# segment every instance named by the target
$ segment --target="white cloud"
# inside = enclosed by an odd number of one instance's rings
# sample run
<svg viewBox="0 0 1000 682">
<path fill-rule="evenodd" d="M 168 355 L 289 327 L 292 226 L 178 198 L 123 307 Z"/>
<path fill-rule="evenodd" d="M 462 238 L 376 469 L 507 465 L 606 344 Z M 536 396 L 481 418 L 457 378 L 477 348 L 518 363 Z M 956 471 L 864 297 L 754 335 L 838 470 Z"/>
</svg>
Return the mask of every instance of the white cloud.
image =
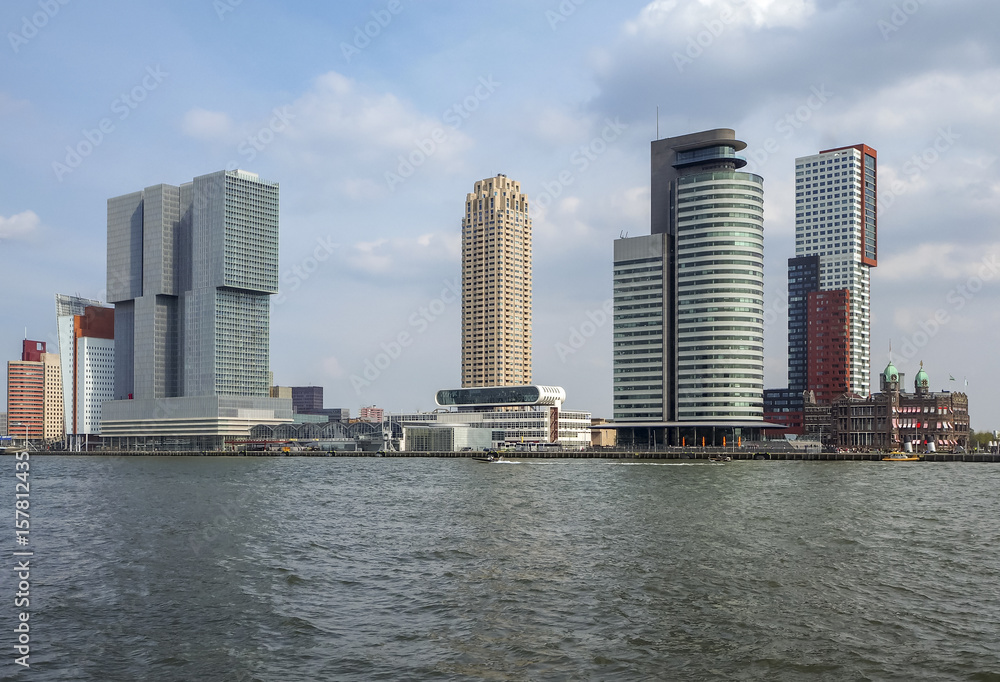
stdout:
<svg viewBox="0 0 1000 682">
<path fill-rule="evenodd" d="M 880 260 L 876 273 L 879 279 L 887 281 L 921 281 L 956 282 L 977 278 L 983 281 L 1000 280 L 1000 243 L 974 245 L 951 242 L 928 242 L 919 244 L 903 252 L 897 252 Z"/>
<path fill-rule="evenodd" d="M 344 266 L 358 274 L 366 276 L 389 276 L 394 279 L 416 276 L 451 266 L 458 270 L 461 254 L 460 237 L 457 233 L 427 233 L 412 237 L 386 237 L 354 244 Z"/>
<path fill-rule="evenodd" d="M 965 131 L 969 126 L 994 117 L 1000 112 L 1000 69 L 991 69 L 968 71 L 937 69 L 917 74 L 899 81 L 892 81 L 861 99 L 850 99 L 853 106 L 837 115 L 838 125 L 845 128 L 865 129 L 871 138 L 906 135 L 914 139 L 913 144 L 922 146 L 939 133 L 938 129 L 946 130 L 951 127 L 959 140 L 965 141 Z"/>
<path fill-rule="evenodd" d="M 0 216 L 0 239 L 16 239 L 25 237 L 37 229 L 40 224 L 40 219 L 32 210 L 27 210 L 7 218 Z"/>
<path fill-rule="evenodd" d="M 390 92 L 378 92 L 332 70 L 317 77 L 310 88 L 288 104 L 277 106 L 255 119 L 233 121 L 228 113 L 194 109 L 186 112 L 182 128 L 189 136 L 208 142 L 223 140 L 233 145 L 232 157 L 240 167 L 252 169 L 263 162 L 276 165 L 273 175 L 283 177 L 306 176 L 315 196 L 333 192 L 356 201 L 369 201 L 387 196 L 414 177 L 428 178 L 434 173 L 452 173 L 463 169 L 465 152 L 472 147 L 471 138 L 439 119 L 419 112 L 412 104 Z M 386 173 L 396 173 L 400 182 L 389 183 Z"/>
<path fill-rule="evenodd" d="M 316 78 L 313 87 L 290 106 L 295 118 L 290 128 L 289 137 L 305 149 L 321 149 L 333 145 L 342 153 L 348 150 L 358 161 L 384 160 L 383 152 L 402 153 L 415 149 L 417 144 L 433 138 L 436 129 L 442 131 L 447 139 L 444 143 L 436 144 L 430 159 L 452 159 L 471 145 L 471 139 L 437 119 L 420 113 L 409 103 L 390 93 L 375 92 L 336 72 L 329 72 Z"/>
<path fill-rule="evenodd" d="M 701 0 L 680 4 L 675 0 L 656 0 L 640 10 L 637 19 L 625 23 L 624 28 L 627 35 L 650 34 L 695 34 L 706 30 L 713 39 L 729 28 L 740 26 L 756 29 L 783 27 L 799 28 L 816 12 L 814 0 Z"/>
<path fill-rule="evenodd" d="M 338 379 L 344 376 L 345 372 L 338 358 L 334 356 L 330 356 L 322 359 L 322 367 L 324 372 L 330 377 Z"/>
<path fill-rule="evenodd" d="M 198 108 L 194 108 L 185 113 L 182 125 L 183 133 L 193 138 L 211 141 L 216 141 L 230 137 L 233 130 L 233 122 L 229 115 L 223 112 L 216 112 Z"/>
<path fill-rule="evenodd" d="M 566 111 L 553 107 L 540 106 L 538 109 L 526 108 L 526 121 L 531 127 L 532 131 L 537 139 L 545 144 L 562 145 L 576 143 L 584 139 L 590 134 L 595 122 L 594 116 L 575 116 Z"/>
<path fill-rule="evenodd" d="M 7 93 L 3 92 L 0 92 L 0 115 L 4 115 L 27 110 L 31 104 L 26 100 L 15 99 Z"/>
</svg>

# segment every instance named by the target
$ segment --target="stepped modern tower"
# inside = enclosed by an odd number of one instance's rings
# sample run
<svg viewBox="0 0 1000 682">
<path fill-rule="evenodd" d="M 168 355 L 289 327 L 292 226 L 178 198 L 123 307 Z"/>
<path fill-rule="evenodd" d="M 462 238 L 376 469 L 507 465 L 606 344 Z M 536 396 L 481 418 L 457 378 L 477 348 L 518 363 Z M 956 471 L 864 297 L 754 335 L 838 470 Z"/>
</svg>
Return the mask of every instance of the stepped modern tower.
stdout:
<svg viewBox="0 0 1000 682">
<path fill-rule="evenodd" d="M 177 187 L 163 184 L 108 200 L 108 301 L 115 306 L 115 400 L 104 405 L 102 437 L 189 438 L 185 445 L 196 447 L 219 447 L 223 437 L 245 435 L 252 424 L 286 421 L 291 419 L 291 401 L 269 398 L 269 298 L 278 289 L 278 186 L 246 171 L 214 172 Z"/>
<path fill-rule="evenodd" d="M 532 376 L 532 235 L 528 200 L 519 183 L 501 175 L 475 182 L 474 191 L 467 195 L 462 228 L 462 387 L 530 385 Z"/>
<path fill-rule="evenodd" d="M 617 422 L 647 422 L 673 428 L 685 423 L 710 429 L 708 439 L 737 423 L 759 426 L 762 418 L 763 368 L 763 179 L 758 175 L 739 171 L 747 162 L 735 153 L 747 147 L 731 129 L 717 129 L 652 142 L 651 175 L 651 235 L 614 241 L 614 417 Z M 679 430 L 663 437 L 680 445 Z"/>
<path fill-rule="evenodd" d="M 862 143 L 796 159 L 796 258 L 789 260 L 789 389 L 814 390 L 819 401 L 827 402 L 848 391 L 866 397 L 870 392 L 870 269 L 877 266 L 877 155 L 875 150 Z M 846 312 L 847 324 L 828 329 L 824 322 L 831 310 L 821 310 L 820 294 L 799 290 L 793 301 L 793 279 L 797 286 L 809 280 L 814 292 L 842 291 L 842 303 L 834 313 Z M 836 349 L 838 362 L 823 361 L 823 352 L 830 350 L 831 340 L 844 350 Z M 846 304 L 847 311 L 838 310 Z"/>
</svg>

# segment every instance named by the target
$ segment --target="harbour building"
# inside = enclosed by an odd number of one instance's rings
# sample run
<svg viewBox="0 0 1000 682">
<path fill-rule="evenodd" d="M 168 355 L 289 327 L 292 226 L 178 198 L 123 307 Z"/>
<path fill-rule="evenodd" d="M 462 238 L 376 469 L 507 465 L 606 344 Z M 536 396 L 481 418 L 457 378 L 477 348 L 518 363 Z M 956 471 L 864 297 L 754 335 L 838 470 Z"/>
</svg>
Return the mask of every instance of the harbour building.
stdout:
<svg viewBox="0 0 1000 682">
<path fill-rule="evenodd" d="M 467 194 L 462 226 L 462 387 L 521 385 L 532 383 L 532 234 L 529 202 L 519 183 L 501 174 L 475 182 L 473 193 Z"/>
<path fill-rule="evenodd" d="M 292 400 L 270 398 L 269 351 L 269 299 L 278 290 L 278 184 L 242 170 L 225 170 L 201 176 L 179 186 L 160 184 L 108 200 L 107 298 L 114 306 L 115 348 L 114 400 L 103 405 L 102 435 L 118 445 L 184 449 L 219 448 L 227 436 L 248 436 L 250 426 L 291 420 Z"/>
<path fill-rule="evenodd" d="M 763 178 L 741 170 L 747 162 L 736 153 L 747 147 L 731 129 L 716 129 L 651 142 L 651 235 L 616 239 L 614 247 L 614 292 L 613 405 L 619 442 L 655 445 L 710 442 L 759 436 L 763 411 Z"/>
</svg>

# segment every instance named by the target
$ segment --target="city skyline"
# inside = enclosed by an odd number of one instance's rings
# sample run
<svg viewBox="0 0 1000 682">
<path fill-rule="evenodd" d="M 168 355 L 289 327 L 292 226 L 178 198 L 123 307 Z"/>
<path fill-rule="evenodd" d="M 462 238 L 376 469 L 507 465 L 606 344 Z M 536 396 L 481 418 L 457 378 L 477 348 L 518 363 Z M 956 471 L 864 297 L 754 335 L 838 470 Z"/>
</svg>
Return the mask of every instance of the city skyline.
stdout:
<svg viewBox="0 0 1000 682">
<path fill-rule="evenodd" d="M 135 189 L 234 165 L 283 181 L 283 240 L 272 320 L 271 368 L 279 385 L 323 384 L 328 404 L 353 408 L 370 403 L 396 411 L 431 408 L 432 389 L 459 384 L 460 310 L 454 291 L 461 272 L 458 202 L 473 180 L 508 172 L 531 200 L 534 238 L 533 382 L 565 386 L 573 404 L 603 416 L 611 414 L 611 326 L 606 320 L 612 277 L 607 245 L 622 233 L 647 234 L 649 141 L 661 137 L 727 125 L 748 143 L 749 169 L 765 178 L 765 387 L 786 385 L 786 262 L 794 253 L 794 160 L 818 151 L 864 141 L 879 150 L 880 266 L 872 272 L 872 378 L 887 364 L 890 339 L 896 364 L 934 366 L 932 390 L 968 385 L 974 429 L 1000 425 L 1000 374 L 984 359 L 1000 337 L 996 217 L 1000 209 L 1000 147 L 991 133 L 1000 74 L 995 38 L 988 32 L 1000 10 L 986 2 L 898 11 L 891 2 L 639 3 L 493 7 L 409 7 L 393 13 L 383 5 L 239 4 L 184 3 L 160 8 L 64 5 L 26 38 L 38 2 L 10 2 L 0 20 L 18 40 L 7 40 L 8 80 L 0 89 L 0 114 L 13 134 L 0 142 L 7 192 L 0 200 L 0 255 L 4 256 L 1 343 L 13 355 L 23 335 L 57 346 L 50 301 L 57 291 L 103 300 L 104 200 Z M 231 55 L 255 47 L 260 66 L 251 79 Z M 134 35 L 119 26 L 159 25 L 156 36 Z M 489 48 L 505 56 L 496 65 L 476 58 Z"/>
</svg>

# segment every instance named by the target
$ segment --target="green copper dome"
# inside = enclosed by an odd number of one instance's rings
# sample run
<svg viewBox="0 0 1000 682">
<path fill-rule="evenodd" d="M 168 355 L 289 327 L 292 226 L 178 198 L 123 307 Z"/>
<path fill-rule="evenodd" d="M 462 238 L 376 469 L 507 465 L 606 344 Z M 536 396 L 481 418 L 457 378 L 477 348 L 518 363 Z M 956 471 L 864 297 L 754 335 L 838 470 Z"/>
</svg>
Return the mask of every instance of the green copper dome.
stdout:
<svg viewBox="0 0 1000 682">
<path fill-rule="evenodd" d="M 915 386 L 920 387 L 925 387 L 929 385 L 929 378 L 927 374 L 924 370 L 922 360 L 920 364 L 920 369 L 917 374 L 915 378 Z"/>
<path fill-rule="evenodd" d="M 898 375 L 898 371 L 891 361 L 890 361 L 883 373 L 884 378 L 886 382 L 895 382 L 899 379 Z"/>
</svg>

